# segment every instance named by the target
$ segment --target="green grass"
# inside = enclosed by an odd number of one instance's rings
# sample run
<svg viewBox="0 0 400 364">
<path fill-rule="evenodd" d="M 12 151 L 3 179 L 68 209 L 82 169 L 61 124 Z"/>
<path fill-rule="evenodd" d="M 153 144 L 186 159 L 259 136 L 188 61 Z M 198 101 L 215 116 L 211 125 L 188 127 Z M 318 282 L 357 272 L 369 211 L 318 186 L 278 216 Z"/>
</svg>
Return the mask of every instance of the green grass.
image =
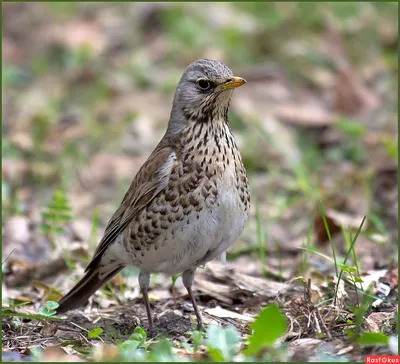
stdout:
<svg viewBox="0 0 400 364">
<path fill-rule="evenodd" d="M 42 222 L 40 226 L 41 231 L 48 239 L 53 248 L 55 248 L 57 236 L 63 234 L 66 224 L 72 220 L 71 210 L 68 199 L 64 192 L 57 188 L 54 192 L 51 200 L 46 207 L 42 210 Z"/>
<path fill-rule="evenodd" d="M 310 219 L 310 220 L 307 232 L 307 237 L 306 237 L 304 249 L 302 253 L 302 257 L 301 272 L 303 276 L 305 276 L 308 270 L 308 258 L 307 251 L 311 250 L 311 244 L 312 224 L 312 219 Z"/>
<path fill-rule="evenodd" d="M 51 301 L 47 301 L 44 306 L 40 307 L 38 311 L 40 314 L 26 314 L 18 312 L 14 312 L 16 308 L 20 308 L 31 303 L 29 302 L 25 302 L 8 306 L 2 306 L 2 317 L 13 317 L 38 320 L 42 322 L 46 322 L 48 320 L 62 320 L 61 318 L 55 317 L 56 311 L 57 306 L 58 308 L 58 303 Z"/>
<path fill-rule="evenodd" d="M 339 286 L 339 283 L 345 269 L 349 272 L 352 278 L 354 283 L 360 282 L 361 283 L 362 281 L 360 275 L 359 269 L 357 263 L 357 259 L 354 259 L 354 263 L 356 266 L 356 273 L 358 273 L 358 277 L 356 278 L 353 277 L 352 272 L 346 265 L 348 259 L 351 253 L 354 253 L 353 257 L 355 257 L 354 248 L 354 246 L 361 231 L 362 227 L 364 224 L 366 217 L 365 215 L 354 237 L 354 239 L 352 239 L 351 245 L 347 252 L 342 265 L 338 278 L 338 282 L 335 293 L 335 299 L 334 304 L 336 304 L 337 295 Z"/>
<path fill-rule="evenodd" d="M 284 138 L 265 127 L 265 115 L 248 115 L 239 108 L 230 110 L 230 121 L 236 135 L 244 141 L 242 156 L 252 180 L 253 206 L 243 246 L 228 254 L 230 261 L 243 254 L 260 261 L 263 277 L 282 280 L 285 254 L 270 225 L 290 215 L 294 224 L 303 223 L 304 236 L 299 271 L 304 276 L 315 273 L 312 263 L 315 254 L 321 256 L 329 262 L 337 280 L 336 286 L 315 306 L 321 309 L 337 303 L 339 283 L 344 281 L 346 289 L 354 289 L 360 298 L 355 307 L 346 309 L 353 325 L 349 330 L 349 337 L 358 345 L 387 344 L 387 335 L 363 332 L 363 320 L 376 296 L 362 283 L 363 266 L 354 248 L 361 234 L 377 244 L 389 244 L 391 230 L 384 217 L 386 207 L 376 203 L 372 187 L 375 176 L 365 139 L 376 134 L 379 150 L 387 161 L 396 162 L 398 155 L 398 144 L 393 132 L 378 122 L 389 125 L 397 120 L 396 86 L 397 64 L 397 48 L 380 40 L 383 25 L 397 25 L 397 3 L 236 3 L 216 4 L 226 17 L 216 17 L 201 11 L 206 5 L 199 4 L 197 10 L 191 5 L 175 3 L 151 9 L 150 22 L 158 40 L 156 46 L 143 35 L 148 29 L 143 19 L 130 20 L 128 15 L 137 12 L 136 4 L 114 4 L 109 8 L 104 4 L 43 4 L 48 12 L 38 25 L 46 32 L 46 23 L 66 23 L 76 20 L 98 25 L 98 15 L 126 21 L 119 46 L 119 39 L 107 39 L 109 49 L 98 55 L 86 45 L 72 49 L 65 44 L 44 44 L 39 53 L 26 48 L 22 62 L 4 62 L 2 86 L 6 99 L 5 121 L 12 120 L 13 124 L 4 127 L 2 153 L 13 165 L 23 161 L 25 171 L 20 175 L 3 177 L 2 190 L 4 219 L 20 215 L 30 218 L 27 212 L 42 211 L 40 238 L 46 237 L 55 245 L 62 234 L 67 235 L 69 224 L 77 218 L 85 218 L 92 224 L 87 251 L 92 252 L 97 244 L 98 230 L 105 222 L 96 197 L 84 216 L 72 216 L 67 192 L 78 183 L 77 174 L 88 168 L 91 158 L 99 153 L 121 153 L 121 142 L 139 113 L 124 104 L 120 110 L 120 100 L 126 96 L 128 104 L 137 102 L 131 94 L 156 92 L 166 98 L 171 98 L 182 69 L 195 58 L 214 56 L 223 60 L 236 72 L 250 72 L 253 66 L 279 65 L 285 79 L 284 86 L 290 90 L 302 88 L 318 99 L 327 90 L 315 81 L 314 71 L 335 75 L 333 63 L 335 57 L 321 52 L 320 47 L 326 36 L 326 17 L 330 17 L 336 26 L 352 66 L 357 73 L 368 74 L 377 62 L 388 68 L 384 76 L 369 75 L 367 87 L 382 89 L 383 109 L 392 111 L 383 122 L 377 118 L 373 130 L 359 118 L 339 115 L 330 128 L 340 135 L 340 142 L 321 147 L 320 140 L 309 136 L 307 128 L 285 125 L 295 136 L 294 140 Z M 183 359 L 173 351 L 178 348 L 189 358 L 202 358 L 209 361 L 226 361 L 237 359 L 274 361 L 284 359 L 285 345 L 275 346 L 276 340 L 289 328 L 282 320 L 285 310 L 269 305 L 262 309 L 244 338 L 235 328 L 210 326 L 206 334 L 194 331 L 185 336 L 188 341 L 171 343 L 161 338 L 149 339 L 143 328 L 136 328 L 126 341 L 110 328 L 93 327 L 86 336 L 92 342 L 116 343 L 118 360 L 166 360 L 177 361 Z M 335 204 L 339 196 L 351 200 L 361 187 L 369 223 L 365 230 L 365 217 L 356 229 L 340 226 L 346 254 L 342 258 L 335 249 L 323 206 L 340 210 Z M 331 249 L 330 256 L 318 250 L 312 241 L 312 221 L 318 204 Z M 24 328 L 22 318 L 45 321 L 46 315 L 21 313 L 24 303 L 3 307 L 3 316 Z M 118 290 L 122 296 L 126 287 L 124 280 L 127 275 L 137 276 L 138 271 L 125 269 L 116 285 L 110 283 L 102 292 L 110 297 Z M 130 182 L 129 178 L 110 188 L 116 207 Z M 7 138 L 16 125 L 32 144 L 27 147 Z M 86 265 L 87 258 L 72 258 L 65 252 L 65 260 L 72 276 L 77 265 Z M 80 129 L 79 137 L 65 137 L 58 127 L 73 124 Z M 31 285 L 44 291 L 44 299 L 55 296 L 55 288 L 40 282 Z M 274 276 L 270 271 L 269 257 L 278 258 L 279 274 Z M 339 174 L 344 163 L 353 171 L 342 179 Z M 261 174 L 266 182 L 261 188 L 253 182 Z M 270 328 L 268 338 L 259 333 L 263 324 Z M 87 356 L 92 354 L 91 348 L 78 347 Z M 60 147 L 55 152 L 48 148 L 49 141 Z M 284 235 L 283 239 L 303 238 L 303 230 L 298 237 Z M 50 313 L 52 309 L 45 304 L 40 311 Z M 267 80 L 253 80 L 248 87 Z M 16 39 L 28 31 L 22 27 Z M 4 271 L 10 256 L 2 261 Z M 324 283 L 330 280 L 330 276 L 321 276 Z M 267 254 L 272 243 L 275 251 Z M 93 179 L 93 190 L 98 187 Z M 54 193 L 49 202 L 49 191 Z M 172 277 L 172 288 L 177 280 Z M 49 314 L 47 320 L 56 319 Z"/>
<path fill-rule="evenodd" d="M 338 273 L 338 264 L 336 258 L 335 248 L 332 240 L 330 231 L 326 218 L 322 201 L 320 201 L 320 206 L 319 204 L 320 211 L 321 217 L 322 215 L 324 225 L 328 238 L 329 242 L 331 246 L 335 269 L 336 275 L 336 276 L 340 275 Z"/>
</svg>

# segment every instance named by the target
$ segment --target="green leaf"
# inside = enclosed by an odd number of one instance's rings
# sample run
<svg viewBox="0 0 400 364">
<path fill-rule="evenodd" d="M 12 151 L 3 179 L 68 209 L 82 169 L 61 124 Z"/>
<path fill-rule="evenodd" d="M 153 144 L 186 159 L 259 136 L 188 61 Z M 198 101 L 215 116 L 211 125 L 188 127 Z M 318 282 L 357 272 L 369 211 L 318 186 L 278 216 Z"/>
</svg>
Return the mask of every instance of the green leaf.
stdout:
<svg viewBox="0 0 400 364">
<path fill-rule="evenodd" d="M 56 302 L 52 301 L 47 301 L 44 306 L 45 307 L 40 307 L 38 311 L 41 315 L 48 317 L 53 316 L 56 314 L 56 310 L 59 306 L 60 305 Z"/>
<path fill-rule="evenodd" d="M 200 346 L 200 344 L 202 340 L 205 336 L 205 335 L 203 332 L 199 331 L 194 331 L 191 336 L 191 338 L 193 345 L 193 351 L 196 352 L 197 352 Z"/>
<path fill-rule="evenodd" d="M 330 257 L 322 253 L 316 251 L 312 249 L 304 247 L 298 247 L 298 249 L 304 250 L 318 255 L 333 263 L 334 263 L 334 260 Z"/>
<path fill-rule="evenodd" d="M 239 336 L 235 329 L 231 327 L 222 328 L 216 325 L 211 325 L 208 327 L 207 334 L 206 345 L 209 351 L 211 358 L 215 361 L 229 361 L 232 356 L 236 354 L 236 344 L 240 341 Z"/>
<path fill-rule="evenodd" d="M 140 343 L 139 341 L 133 340 L 127 340 L 125 341 L 119 345 L 118 345 L 121 351 L 124 352 L 133 352 L 139 347 Z"/>
<path fill-rule="evenodd" d="M 131 358 L 131 354 L 136 350 L 138 349 L 146 346 L 146 332 L 140 327 L 136 327 L 133 334 L 129 337 L 129 339 L 120 344 L 119 347 L 123 353 L 123 357 Z"/>
<path fill-rule="evenodd" d="M 175 275 L 174 274 L 171 278 L 172 282 L 173 287 L 174 286 L 177 280 L 182 274 L 180 273 Z"/>
<path fill-rule="evenodd" d="M 39 314 L 41 314 L 43 316 L 51 316 L 50 313 L 50 311 L 45 307 L 40 307 L 38 310 Z"/>
<path fill-rule="evenodd" d="M 276 305 L 272 304 L 264 308 L 257 317 L 251 327 L 254 333 L 250 336 L 248 348 L 243 352 L 247 356 L 253 356 L 258 354 L 262 348 L 267 346 L 272 347 L 277 339 L 286 332 L 286 318 Z"/>
<path fill-rule="evenodd" d="M 389 158 L 396 160 L 397 160 L 398 156 L 398 145 L 395 139 L 387 138 L 383 138 L 383 140 L 382 142 L 384 146 L 386 152 Z"/>
<path fill-rule="evenodd" d="M 42 224 L 40 227 L 40 231 L 43 233 L 48 233 L 52 230 L 51 229 L 50 225 L 46 224 Z"/>
<path fill-rule="evenodd" d="M 52 301 L 46 301 L 45 306 L 46 308 L 50 310 L 54 310 L 58 308 L 59 306 L 60 305 L 56 302 Z"/>
<path fill-rule="evenodd" d="M 60 234 L 64 232 L 64 228 L 63 225 L 68 222 L 72 219 L 71 209 L 68 204 L 69 204 L 68 198 L 64 195 L 62 191 L 58 189 L 56 189 L 53 194 L 52 199 L 42 212 L 42 217 L 43 221 L 41 225 L 41 230 L 44 232 L 54 234 Z"/>
<path fill-rule="evenodd" d="M 144 344 L 146 340 L 146 332 L 140 327 L 136 327 L 133 334 L 130 336 L 128 340 L 131 341 L 136 341 L 139 343 L 138 346 Z"/>
<path fill-rule="evenodd" d="M 340 264 L 341 268 L 341 270 L 349 273 L 355 273 L 357 272 L 356 268 L 352 267 L 342 264 Z"/>
<path fill-rule="evenodd" d="M 374 296 L 370 293 L 373 284 L 371 283 L 364 295 L 362 297 L 359 307 L 355 309 L 355 324 L 356 326 L 354 332 L 354 336 L 355 338 L 359 337 L 361 330 L 361 326 L 364 319 L 374 299 Z"/>
<path fill-rule="evenodd" d="M 208 347 L 209 355 L 211 357 L 212 361 L 217 362 L 223 362 L 227 360 L 224 360 L 224 356 L 223 355 L 220 351 L 221 350 L 212 347 Z"/>
<path fill-rule="evenodd" d="M 64 231 L 65 230 L 61 227 L 55 227 L 54 230 L 54 232 L 58 234 L 62 234 Z"/>
<path fill-rule="evenodd" d="M 182 342 L 181 345 L 184 350 L 188 353 L 191 353 L 192 352 L 191 347 L 187 342 Z"/>
<path fill-rule="evenodd" d="M 133 349 L 128 346 L 124 347 L 120 350 L 119 361 L 120 362 L 144 362 L 148 361 L 146 357 L 146 353 L 144 351 L 139 349 L 140 350 Z M 128 341 L 126 342 L 133 343 L 132 341 Z"/>
<path fill-rule="evenodd" d="M 88 335 L 87 335 L 89 339 L 92 339 L 99 338 L 99 336 L 102 332 L 103 334 L 103 329 L 99 327 L 97 327 L 88 332 Z"/>
<path fill-rule="evenodd" d="M 172 350 L 172 346 L 169 340 L 165 339 L 163 339 L 153 346 L 149 356 L 147 357 L 148 361 L 152 361 L 157 362 L 161 361 L 165 362 L 169 362 L 178 361 L 178 360 L 177 356 L 173 354 Z"/>
<path fill-rule="evenodd" d="M 354 121 L 349 119 L 345 119 L 339 118 L 335 121 L 335 125 L 338 130 L 344 134 L 351 137 L 358 137 L 362 136 L 366 133 L 366 129 L 365 126 Z"/>
<path fill-rule="evenodd" d="M 22 324 L 21 322 L 17 320 L 13 320 L 12 322 L 11 320 L 11 326 L 12 324 L 15 328 L 19 328 Z"/>
<path fill-rule="evenodd" d="M 384 345 L 388 345 L 389 339 L 389 337 L 385 335 L 381 332 L 366 332 L 362 334 L 356 339 L 356 343 L 367 346 Z"/>
</svg>

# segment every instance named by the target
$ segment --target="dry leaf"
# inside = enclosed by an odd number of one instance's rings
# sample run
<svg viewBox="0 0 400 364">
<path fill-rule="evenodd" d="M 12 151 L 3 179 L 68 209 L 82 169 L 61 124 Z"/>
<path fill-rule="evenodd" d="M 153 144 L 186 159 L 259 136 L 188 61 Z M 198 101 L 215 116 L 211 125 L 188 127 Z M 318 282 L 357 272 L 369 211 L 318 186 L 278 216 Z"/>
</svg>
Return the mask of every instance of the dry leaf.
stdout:
<svg viewBox="0 0 400 364">
<path fill-rule="evenodd" d="M 57 331 L 58 328 L 56 324 L 50 321 L 47 321 L 42 328 L 40 332 L 44 337 L 51 337 L 55 335 Z"/>
<path fill-rule="evenodd" d="M 241 314 L 224 309 L 219 306 L 218 306 L 214 308 L 208 308 L 203 311 L 210 315 L 221 318 L 229 318 L 241 320 L 246 321 L 251 321 L 255 318 L 245 315 Z"/>
</svg>

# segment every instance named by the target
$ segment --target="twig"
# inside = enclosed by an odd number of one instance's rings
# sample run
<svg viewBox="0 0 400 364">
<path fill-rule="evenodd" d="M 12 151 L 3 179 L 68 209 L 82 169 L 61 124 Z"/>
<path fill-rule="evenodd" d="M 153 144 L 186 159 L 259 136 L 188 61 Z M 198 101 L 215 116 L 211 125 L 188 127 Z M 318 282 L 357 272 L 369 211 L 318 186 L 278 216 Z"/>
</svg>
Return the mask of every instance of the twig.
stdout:
<svg viewBox="0 0 400 364">
<path fill-rule="evenodd" d="M 76 324 L 73 322 L 69 322 L 69 324 L 74 326 L 78 328 L 83 331 L 87 332 L 87 333 L 90 331 L 82 327 L 77 324 Z"/>
<path fill-rule="evenodd" d="M 92 344 L 84 335 L 81 334 L 83 333 L 79 333 L 79 336 L 90 345 L 93 346 L 93 342 Z M 101 340 L 102 342 L 104 341 L 102 340 Z"/>
<path fill-rule="evenodd" d="M 318 308 L 317 306 L 315 309 L 316 314 L 324 329 L 329 340 L 332 340 L 332 337 L 323 319 L 322 318 Z"/>
<path fill-rule="evenodd" d="M 316 312 L 315 310 L 313 313 L 313 316 L 316 328 L 316 330 L 320 335 L 322 332 L 321 327 L 320 327 L 318 319 Z"/>
</svg>

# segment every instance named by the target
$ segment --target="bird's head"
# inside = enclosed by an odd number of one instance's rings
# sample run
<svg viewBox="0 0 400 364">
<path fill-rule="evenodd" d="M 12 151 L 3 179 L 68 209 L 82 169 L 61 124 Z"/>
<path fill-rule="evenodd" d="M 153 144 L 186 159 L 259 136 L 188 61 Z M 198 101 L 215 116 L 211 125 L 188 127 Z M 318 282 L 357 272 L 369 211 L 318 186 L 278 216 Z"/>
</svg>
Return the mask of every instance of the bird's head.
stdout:
<svg viewBox="0 0 400 364">
<path fill-rule="evenodd" d="M 174 98 L 170 121 L 169 128 L 177 131 L 186 125 L 190 122 L 210 122 L 214 120 L 226 119 L 230 100 L 233 89 L 242 85 L 247 82 L 243 78 L 235 77 L 230 69 L 223 63 L 217 60 L 205 59 L 200 59 L 190 64 L 184 72 L 177 86 Z"/>
</svg>

